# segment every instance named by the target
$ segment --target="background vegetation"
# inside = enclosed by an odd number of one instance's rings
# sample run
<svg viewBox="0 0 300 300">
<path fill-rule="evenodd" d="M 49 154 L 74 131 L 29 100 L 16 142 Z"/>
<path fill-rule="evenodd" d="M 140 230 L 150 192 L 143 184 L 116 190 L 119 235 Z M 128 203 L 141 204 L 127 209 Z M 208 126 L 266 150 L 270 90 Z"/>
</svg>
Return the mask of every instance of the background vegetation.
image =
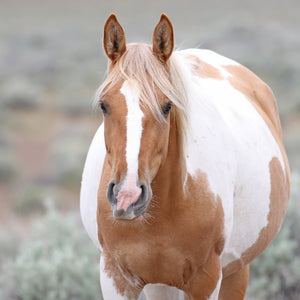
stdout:
<svg viewBox="0 0 300 300">
<path fill-rule="evenodd" d="M 151 41 L 152 31 L 162 12 L 168 13 L 174 25 L 178 48 L 198 47 L 208 48 L 238 61 L 247 66 L 271 86 L 278 100 L 284 139 L 293 173 L 291 200 L 287 217 L 281 232 L 268 250 L 251 265 L 251 272 L 248 299 L 274 300 L 300 299 L 300 239 L 298 233 L 300 229 L 300 184 L 298 172 L 300 168 L 300 57 L 299 18 L 300 2 L 296 0 L 237 1 L 195 0 L 180 1 L 94 0 L 87 1 L 79 0 L 36 0 L 18 1 L 0 0 L 0 204 L 0 300 L 99 299 L 98 253 L 87 237 L 79 220 L 79 194 L 81 173 L 88 147 L 94 133 L 101 122 L 101 116 L 91 110 L 91 102 L 94 93 L 103 78 L 106 67 L 106 59 L 101 49 L 102 27 L 108 15 L 115 11 L 126 31 L 128 41 Z"/>
</svg>

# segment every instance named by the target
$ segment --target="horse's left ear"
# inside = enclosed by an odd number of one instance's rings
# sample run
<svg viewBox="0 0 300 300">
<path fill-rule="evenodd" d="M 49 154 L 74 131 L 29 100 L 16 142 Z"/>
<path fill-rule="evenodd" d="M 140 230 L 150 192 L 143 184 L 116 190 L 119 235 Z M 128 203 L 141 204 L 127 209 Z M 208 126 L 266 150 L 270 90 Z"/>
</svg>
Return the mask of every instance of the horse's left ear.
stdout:
<svg viewBox="0 0 300 300">
<path fill-rule="evenodd" d="M 103 45 L 105 51 L 107 55 L 113 63 L 117 61 L 122 55 L 126 50 L 126 44 L 125 33 L 122 27 L 118 21 L 115 15 L 116 14 L 111 14 L 108 18 L 104 26 L 104 30 Z"/>
<path fill-rule="evenodd" d="M 169 58 L 171 55 L 174 48 L 174 38 L 173 27 L 171 22 L 168 17 L 164 14 L 162 14 L 159 22 L 155 28 L 153 35 L 153 51 L 157 56 L 160 60 L 162 62 L 166 62 Z"/>
</svg>

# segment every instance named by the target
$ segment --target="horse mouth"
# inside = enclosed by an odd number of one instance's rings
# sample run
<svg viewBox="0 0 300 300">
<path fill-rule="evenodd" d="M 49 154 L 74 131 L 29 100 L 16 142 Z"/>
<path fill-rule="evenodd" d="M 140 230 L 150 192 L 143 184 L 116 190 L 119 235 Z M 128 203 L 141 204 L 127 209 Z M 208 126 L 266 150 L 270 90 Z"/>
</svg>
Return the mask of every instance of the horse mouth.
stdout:
<svg viewBox="0 0 300 300">
<path fill-rule="evenodd" d="M 147 201 L 142 203 L 139 203 L 137 206 L 135 203 L 130 205 L 127 209 L 126 212 L 124 209 L 120 209 L 118 210 L 116 205 L 112 205 L 112 213 L 114 218 L 119 220 L 138 221 L 143 219 L 150 200 Z"/>
<path fill-rule="evenodd" d="M 120 210 L 113 210 L 113 215 L 114 219 L 128 221 L 138 221 L 143 219 L 144 213 L 140 214 L 136 214 L 132 212 L 131 213 L 127 213 L 122 209 Z"/>
<path fill-rule="evenodd" d="M 137 216 L 133 216 L 132 218 L 130 217 L 131 218 L 123 217 L 114 217 L 116 220 L 124 222 L 140 222 L 144 219 L 144 215 L 141 215 Z"/>
</svg>

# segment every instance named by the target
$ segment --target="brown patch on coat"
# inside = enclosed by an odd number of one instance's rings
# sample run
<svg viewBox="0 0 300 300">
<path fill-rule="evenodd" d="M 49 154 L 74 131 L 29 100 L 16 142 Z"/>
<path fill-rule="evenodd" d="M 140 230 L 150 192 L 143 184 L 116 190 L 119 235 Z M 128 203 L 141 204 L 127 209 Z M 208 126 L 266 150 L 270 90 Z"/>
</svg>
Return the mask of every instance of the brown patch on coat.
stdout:
<svg viewBox="0 0 300 300">
<path fill-rule="evenodd" d="M 106 158 L 103 171 L 98 194 L 98 232 L 99 240 L 102 244 L 106 262 L 105 268 L 108 275 L 113 278 L 120 294 L 132 297 L 140 291 L 146 283 L 161 283 L 182 289 L 193 299 L 207 299 L 215 289 L 221 271 L 220 256 L 224 246 L 223 229 L 224 216 L 221 199 L 211 192 L 206 174 L 199 171 L 195 177 L 188 176 L 186 184 L 186 192 L 183 191 L 182 171 L 180 164 L 177 164 L 178 151 L 176 126 L 172 110 L 171 112 L 170 121 L 170 130 L 168 146 L 168 154 L 151 185 L 154 196 L 146 212 L 149 217 L 145 222 L 116 221 L 112 218 L 110 206 L 106 198 L 106 186 L 110 178 L 111 169 Z"/>
<path fill-rule="evenodd" d="M 197 56 L 193 55 L 189 55 L 188 54 L 187 59 L 191 61 L 191 65 L 193 73 L 198 76 L 202 78 L 209 78 L 218 80 L 222 80 L 225 78 L 224 77 L 220 71 L 220 70 L 202 60 L 200 60 Z"/>
<path fill-rule="evenodd" d="M 249 276 L 249 265 L 246 265 L 246 266 L 238 271 L 227 277 L 222 280 L 219 296 L 219 300 L 243 300 L 245 296 L 247 288 Z"/>
<path fill-rule="evenodd" d="M 270 161 L 269 166 L 271 183 L 270 204 L 270 210 L 268 216 L 268 225 L 261 230 L 260 235 L 257 241 L 249 248 L 243 253 L 240 259 L 230 263 L 223 270 L 223 274 L 224 278 L 232 274 L 238 270 L 242 268 L 249 263 L 263 252 L 269 244 L 275 237 L 280 229 L 286 212 L 289 196 L 289 182 L 282 167 L 278 158 L 275 157 Z"/>
<path fill-rule="evenodd" d="M 266 84 L 259 78 L 247 68 L 241 65 L 231 65 L 227 66 L 222 66 L 233 76 L 228 78 L 228 80 L 232 86 L 246 96 L 266 121 L 266 117 L 270 120 L 272 125 L 276 131 L 278 136 L 281 138 L 281 128 L 276 100 L 272 91 L 267 84 Z M 268 126 L 270 127 L 270 122 L 268 122 Z"/>
</svg>

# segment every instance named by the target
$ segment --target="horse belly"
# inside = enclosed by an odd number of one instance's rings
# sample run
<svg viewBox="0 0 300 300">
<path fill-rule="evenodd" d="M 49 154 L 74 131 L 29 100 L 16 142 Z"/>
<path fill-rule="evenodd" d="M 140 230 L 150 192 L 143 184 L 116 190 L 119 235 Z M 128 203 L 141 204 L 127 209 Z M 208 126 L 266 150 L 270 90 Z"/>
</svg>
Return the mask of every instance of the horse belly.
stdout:
<svg viewBox="0 0 300 300">
<path fill-rule="evenodd" d="M 103 164 L 106 152 L 104 140 L 104 128 L 102 124 L 98 129 L 93 139 L 89 149 L 85 163 L 84 169 L 82 177 L 81 189 L 80 198 L 80 206 L 81 218 L 86 231 L 91 239 L 98 249 L 102 250 L 98 237 L 97 212 L 97 197 L 99 185 L 101 177 Z"/>
<path fill-rule="evenodd" d="M 276 139 L 263 117 L 258 112 L 243 94 L 232 89 L 228 94 L 229 96 L 224 102 L 222 98 L 215 99 L 215 103 L 223 117 L 226 124 L 230 130 L 232 135 L 234 148 L 235 158 L 237 162 L 231 211 L 225 211 L 225 215 L 228 214 L 232 216 L 232 229 L 230 234 L 226 238 L 225 249 L 222 258 L 222 266 L 230 270 L 229 264 L 241 267 L 247 264 L 260 254 L 268 245 L 277 234 L 283 220 L 287 205 L 289 192 L 288 181 L 288 170 L 283 151 L 279 144 L 281 141 Z M 230 85 L 224 84 L 224 88 L 230 89 Z"/>
<path fill-rule="evenodd" d="M 282 141 L 277 141 L 263 118 L 244 95 L 232 87 L 227 80 L 198 79 L 198 93 L 196 97 L 200 100 L 193 103 L 191 119 L 194 130 L 193 139 L 189 142 L 188 151 L 187 168 L 189 173 L 194 173 L 198 168 L 207 175 L 212 192 L 221 197 L 224 213 L 224 229 L 225 247 L 222 257 L 222 267 L 229 270 L 233 265 L 241 267 L 247 264 L 262 252 L 276 235 L 281 225 L 285 213 L 288 200 L 288 169 L 283 151 L 279 145 Z"/>
</svg>

